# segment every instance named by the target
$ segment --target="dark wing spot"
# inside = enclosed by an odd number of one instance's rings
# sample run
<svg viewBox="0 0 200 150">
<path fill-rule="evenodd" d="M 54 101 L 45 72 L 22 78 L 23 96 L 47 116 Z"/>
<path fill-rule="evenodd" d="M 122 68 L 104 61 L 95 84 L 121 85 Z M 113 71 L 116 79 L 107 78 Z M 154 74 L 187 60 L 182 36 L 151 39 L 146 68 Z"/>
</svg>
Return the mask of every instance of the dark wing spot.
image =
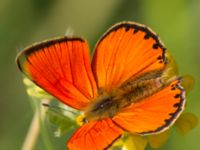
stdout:
<svg viewBox="0 0 200 150">
<path fill-rule="evenodd" d="M 158 56 L 157 59 L 159 60 L 163 59 L 162 56 Z"/>
<path fill-rule="evenodd" d="M 172 106 L 175 107 L 179 107 L 180 105 L 180 103 L 176 103 Z"/>
<path fill-rule="evenodd" d="M 170 116 L 174 116 L 174 113 L 169 113 Z"/>
<path fill-rule="evenodd" d="M 177 94 L 173 97 L 176 98 L 178 98 L 182 95 L 178 94 Z"/>
<path fill-rule="evenodd" d="M 145 41 L 146 40 L 150 38 L 150 34 L 148 33 L 146 33 L 146 35 L 144 37 Z"/>
<path fill-rule="evenodd" d="M 126 32 L 129 31 L 130 27 L 131 26 L 125 26 L 125 30 Z"/>
<path fill-rule="evenodd" d="M 172 84 L 171 87 L 175 87 L 175 84 Z"/>
<path fill-rule="evenodd" d="M 137 28 L 135 28 L 133 32 L 133 34 L 135 34 L 140 30 Z"/>
<path fill-rule="evenodd" d="M 173 87 L 172 86 L 171 90 L 175 90 L 177 88 Z"/>
<path fill-rule="evenodd" d="M 158 49 L 159 45 L 159 43 L 154 43 L 153 45 L 153 49 Z"/>
<path fill-rule="evenodd" d="M 166 124 L 169 124 L 171 121 L 171 119 L 166 119 L 164 120 Z"/>
</svg>

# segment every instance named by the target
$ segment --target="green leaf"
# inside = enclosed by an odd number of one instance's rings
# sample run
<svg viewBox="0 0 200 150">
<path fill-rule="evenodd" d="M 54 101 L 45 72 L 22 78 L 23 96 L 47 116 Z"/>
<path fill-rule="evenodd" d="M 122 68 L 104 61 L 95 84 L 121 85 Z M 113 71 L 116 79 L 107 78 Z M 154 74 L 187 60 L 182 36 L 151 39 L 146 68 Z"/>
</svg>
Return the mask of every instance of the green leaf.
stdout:
<svg viewBox="0 0 200 150">
<path fill-rule="evenodd" d="M 77 126 L 76 122 L 69 117 L 64 115 L 63 113 L 55 108 L 50 108 L 47 113 L 47 117 L 49 122 L 53 124 L 56 128 L 55 132 L 56 136 L 60 136 L 62 135 L 72 128 L 76 126 Z"/>
</svg>

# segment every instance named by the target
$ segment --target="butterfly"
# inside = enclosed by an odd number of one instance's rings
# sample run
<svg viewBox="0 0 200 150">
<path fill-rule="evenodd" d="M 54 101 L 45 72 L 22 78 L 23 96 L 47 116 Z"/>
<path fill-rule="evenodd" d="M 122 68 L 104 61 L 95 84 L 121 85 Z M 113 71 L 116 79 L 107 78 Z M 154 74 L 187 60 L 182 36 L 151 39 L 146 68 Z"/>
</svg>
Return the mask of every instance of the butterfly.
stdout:
<svg viewBox="0 0 200 150">
<path fill-rule="evenodd" d="M 96 45 L 91 63 L 88 44 L 84 39 L 77 37 L 62 37 L 38 43 L 27 48 L 18 54 L 16 60 L 19 69 L 37 85 L 45 90 L 63 103 L 71 107 L 83 112 L 84 116 L 83 121 L 83 125 L 78 128 L 66 144 L 67 148 L 71 150 L 100 150 L 109 148 L 124 132 L 141 135 L 157 134 L 166 130 L 174 123 L 184 109 L 185 103 L 185 91 L 181 84 L 181 77 L 174 76 L 164 81 L 164 77 L 168 64 L 167 51 L 157 35 L 149 28 L 144 25 L 138 23 L 125 21 L 112 26 L 100 39 Z"/>
</svg>

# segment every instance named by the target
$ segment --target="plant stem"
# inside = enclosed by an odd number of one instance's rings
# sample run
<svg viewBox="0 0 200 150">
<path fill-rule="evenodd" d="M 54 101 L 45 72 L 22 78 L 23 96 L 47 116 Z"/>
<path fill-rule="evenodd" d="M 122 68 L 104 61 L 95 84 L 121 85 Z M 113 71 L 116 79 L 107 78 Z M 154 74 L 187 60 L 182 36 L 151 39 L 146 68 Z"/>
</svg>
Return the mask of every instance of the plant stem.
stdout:
<svg viewBox="0 0 200 150">
<path fill-rule="evenodd" d="M 27 134 L 24 142 L 22 148 L 22 150 L 33 150 L 34 148 L 39 135 L 40 127 L 40 118 L 39 120 L 40 116 L 39 109 L 36 109 L 35 113 L 32 120 Z"/>
<path fill-rule="evenodd" d="M 43 106 L 42 104 L 45 103 L 45 104 L 49 104 L 50 101 L 47 99 L 42 99 L 40 105 L 40 119 L 41 123 L 40 121 L 41 125 L 40 123 L 41 127 L 41 134 L 45 147 L 46 150 L 53 150 L 53 146 L 50 140 L 49 135 L 45 126 L 45 123 L 46 113 L 48 109 L 48 108 Z"/>
<path fill-rule="evenodd" d="M 44 144 L 46 150 L 53 150 L 52 144 L 51 144 L 48 133 L 45 127 L 45 123 L 46 111 L 49 109 L 42 106 L 43 103 L 48 104 L 49 102 L 49 100 L 47 99 L 42 99 L 41 102 L 36 104 L 35 112 L 32 120 L 27 134 L 24 142 L 22 148 L 22 150 L 31 150 L 35 149 L 35 147 L 37 140 L 39 136 L 40 131 L 41 133 L 41 134 Z M 36 102 L 38 101 L 36 100 L 35 100 Z"/>
</svg>

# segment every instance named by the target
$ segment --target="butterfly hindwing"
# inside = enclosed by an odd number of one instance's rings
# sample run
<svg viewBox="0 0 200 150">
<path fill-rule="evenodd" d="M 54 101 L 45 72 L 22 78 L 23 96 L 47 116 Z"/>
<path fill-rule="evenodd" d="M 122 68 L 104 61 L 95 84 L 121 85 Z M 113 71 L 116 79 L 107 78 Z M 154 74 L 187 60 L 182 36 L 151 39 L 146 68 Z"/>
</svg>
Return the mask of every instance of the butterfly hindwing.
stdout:
<svg viewBox="0 0 200 150">
<path fill-rule="evenodd" d="M 96 85 L 91 69 L 90 64 L 90 60 L 89 51 L 87 43 L 83 40 L 79 38 L 70 38 L 64 37 L 40 43 L 27 48 L 23 51 L 17 56 L 17 63 L 20 70 L 39 86 L 57 98 L 64 103 L 72 107 L 77 109 L 81 109 L 89 103 L 92 98 L 96 96 Z"/>
<path fill-rule="evenodd" d="M 161 90 L 154 94 L 146 98 L 141 101 L 134 103 L 120 111 L 113 119 L 116 124 L 117 124 L 126 131 L 133 133 L 140 134 L 153 134 L 158 133 L 165 130 L 171 125 L 172 125 L 177 118 L 183 110 L 184 109 L 185 101 L 185 92 L 180 84 L 180 80 L 178 79 L 173 81 L 168 85 Z"/>
<path fill-rule="evenodd" d="M 105 119 L 103 120 L 95 121 L 87 123 L 82 126 L 78 129 L 77 129 L 73 135 L 67 143 L 67 147 L 71 150 L 102 150 L 110 147 L 113 142 L 120 137 L 122 133 L 122 129 L 115 125 L 111 119 Z"/>
<path fill-rule="evenodd" d="M 165 49 L 163 45 L 156 34 L 150 29 L 142 25 L 135 23 L 127 22 L 123 22 L 112 27 L 106 33 L 99 41 L 96 46 L 96 48 L 93 56 L 92 65 L 93 70 L 95 78 L 99 87 L 103 87 L 108 91 L 119 86 L 121 84 L 130 78 L 135 77 L 150 71 L 155 70 L 162 70 L 165 68 L 167 61 L 165 55 Z"/>
</svg>

